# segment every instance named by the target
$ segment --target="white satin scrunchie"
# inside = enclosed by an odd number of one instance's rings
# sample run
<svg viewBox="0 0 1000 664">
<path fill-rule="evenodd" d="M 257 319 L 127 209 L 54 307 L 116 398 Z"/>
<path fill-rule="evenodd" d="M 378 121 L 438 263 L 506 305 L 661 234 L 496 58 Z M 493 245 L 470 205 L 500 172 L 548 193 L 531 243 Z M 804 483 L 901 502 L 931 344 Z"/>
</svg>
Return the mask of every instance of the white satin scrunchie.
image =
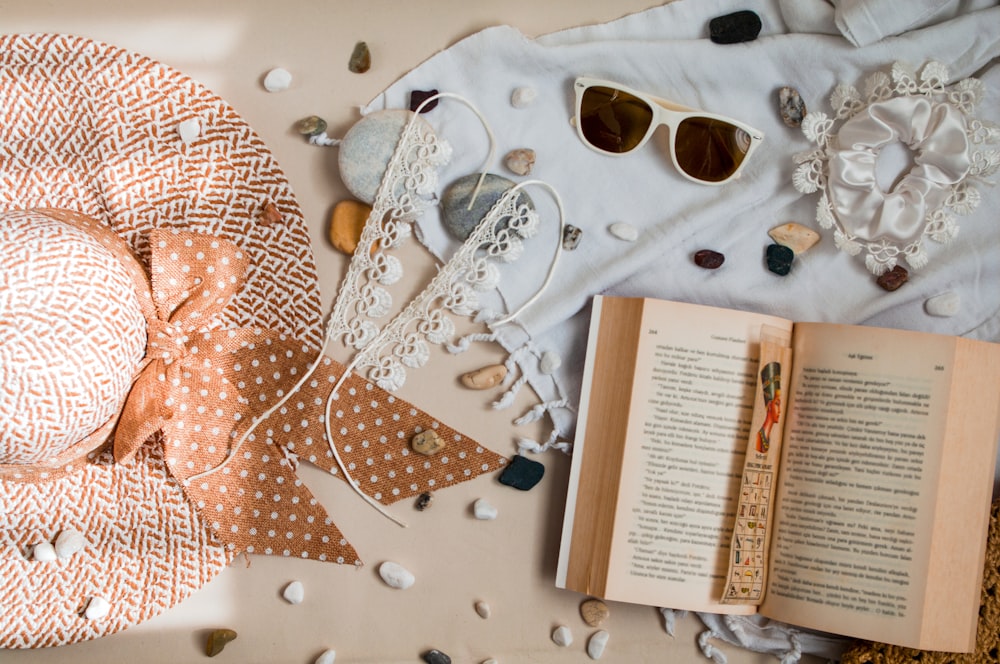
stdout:
<svg viewBox="0 0 1000 664">
<path fill-rule="evenodd" d="M 943 206 L 954 185 L 962 181 L 970 171 L 971 161 L 965 115 L 953 106 L 920 96 L 906 96 L 874 103 L 845 122 L 828 148 L 828 188 L 834 214 L 845 231 L 861 239 L 891 238 L 895 242 L 909 242 L 919 238 L 925 227 L 927 214 Z M 889 192 L 884 192 L 876 180 L 876 162 L 882 149 L 899 140 L 914 152 L 914 165 Z"/>
</svg>

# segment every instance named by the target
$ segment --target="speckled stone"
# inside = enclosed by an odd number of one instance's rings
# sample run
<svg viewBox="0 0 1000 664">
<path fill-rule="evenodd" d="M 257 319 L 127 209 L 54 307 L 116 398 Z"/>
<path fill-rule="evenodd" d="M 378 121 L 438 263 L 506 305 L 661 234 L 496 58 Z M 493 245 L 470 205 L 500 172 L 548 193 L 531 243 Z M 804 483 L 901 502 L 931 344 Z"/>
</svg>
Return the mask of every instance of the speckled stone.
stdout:
<svg viewBox="0 0 1000 664">
<path fill-rule="evenodd" d="M 424 492 L 419 495 L 415 502 L 414 507 L 419 511 L 423 511 L 427 509 L 432 505 L 433 501 L 433 495 L 428 492 Z"/>
<path fill-rule="evenodd" d="M 448 655 L 441 651 L 436 649 L 433 649 L 423 653 L 422 657 L 427 664 L 451 664 L 452 660 Z"/>
<path fill-rule="evenodd" d="M 323 118 L 313 115 L 301 119 L 295 123 L 295 130 L 300 134 L 304 136 L 316 136 L 326 131 L 328 127 L 327 123 Z"/>
<path fill-rule="evenodd" d="M 771 272 L 780 276 L 785 276 L 790 272 L 795 255 L 791 248 L 778 244 L 772 244 L 767 247 L 766 254 L 766 259 L 767 267 Z"/>
<path fill-rule="evenodd" d="M 536 159 L 536 155 L 535 151 L 529 148 L 519 148 L 508 152 L 504 159 L 505 166 L 513 173 L 520 176 L 525 176 L 530 174 Z"/>
<path fill-rule="evenodd" d="M 363 41 L 359 41 L 355 45 L 349 60 L 348 66 L 350 71 L 354 73 L 365 73 L 371 68 L 371 54 L 367 43 Z"/>
<path fill-rule="evenodd" d="M 418 112 L 418 108 L 427 100 L 432 97 L 440 93 L 436 88 L 429 90 L 412 90 L 410 94 L 409 109 L 414 112 Z M 437 107 L 438 103 L 438 99 L 434 99 L 426 104 L 419 112 L 426 113 Z"/>
<path fill-rule="evenodd" d="M 891 292 L 896 290 L 908 281 L 908 271 L 900 265 L 896 265 L 895 267 L 879 276 L 876 281 L 879 286 L 885 290 Z"/>
<path fill-rule="evenodd" d="M 430 456 L 435 454 L 446 447 L 444 439 L 432 429 L 427 429 L 414 435 L 411 440 L 411 446 L 414 451 L 422 455 Z"/>
<path fill-rule="evenodd" d="M 354 124 L 344 136 L 339 147 L 338 161 L 341 180 L 354 197 L 370 205 L 373 203 L 386 169 L 406 125 L 414 115 L 411 111 L 399 109 L 389 109 L 371 113 Z M 423 125 L 422 130 L 432 131 L 431 125 L 420 115 L 416 121 Z"/>
<path fill-rule="evenodd" d="M 795 128 L 800 126 L 807 112 L 806 106 L 798 91 L 794 88 L 789 86 L 783 86 L 779 91 L 778 95 L 779 103 L 779 113 L 785 125 Z"/>
<path fill-rule="evenodd" d="M 513 456 L 510 462 L 498 478 L 501 483 L 516 489 L 524 491 L 532 489 L 544 476 L 545 468 L 543 464 L 519 454 Z"/>
<path fill-rule="evenodd" d="M 696 252 L 693 256 L 693 260 L 696 265 L 705 269 L 713 270 L 722 266 L 725 260 L 725 256 L 721 253 L 713 250 L 704 249 Z"/>
<path fill-rule="evenodd" d="M 564 229 L 562 245 L 564 250 L 571 251 L 576 249 L 582 239 L 583 231 L 579 228 L 575 226 L 567 224 Z"/>
<path fill-rule="evenodd" d="M 759 15 L 750 10 L 743 10 L 716 17 L 709 22 L 709 35 L 712 42 L 719 44 L 731 44 L 755 40 L 761 31 L 762 25 Z"/>
<path fill-rule="evenodd" d="M 580 608 L 580 613 L 582 618 L 587 625 L 593 627 L 598 627 L 609 617 L 610 611 L 607 605 L 599 599 L 591 598 L 581 603 Z"/>
<path fill-rule="evenodd" d="M 959 293 L 953 291 L 949 291 L 932 297 L 926 300 L 924 306 L 925 310 L 929 315 L 943 317 L 950 317 L 955 315 L 960 311 L 961 305 L 961 298 Z"/>
<path fill-rule="evenodd" d="M 460 178 L 449 185 L 441 196 L 441 216 L 444 226 L 453 237 L 464 242 L 472 233 L 493 206 L 507 191 L 515 185 L 513 181 L 495 174 L 487 173 L 472 208 L 467 210 L 469 202 L 480 176 L 477 172 Z M 534 204 L 530 197 L 521 190 L 518 198 L 534 210 Z"/>
</svg>

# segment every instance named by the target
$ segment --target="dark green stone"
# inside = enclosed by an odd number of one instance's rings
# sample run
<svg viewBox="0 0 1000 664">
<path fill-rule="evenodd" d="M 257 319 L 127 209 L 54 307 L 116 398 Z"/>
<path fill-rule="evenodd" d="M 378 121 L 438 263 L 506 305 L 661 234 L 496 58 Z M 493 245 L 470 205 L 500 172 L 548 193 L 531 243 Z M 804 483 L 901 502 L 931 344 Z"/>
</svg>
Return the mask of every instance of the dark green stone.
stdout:
<svg viewBox="0 0 1000 664">
<path fill-rule="evenodd" d="M 532 489 L 543 477 L 545 470 L 545 465 L 521 455 L 515 455 L 499 477 L 501 483 L 519 490 L 526 491 Z"/>
<path fill-rule="evenodd" d="M 775 274 L 782 276 L 786 275 L 790 272 L 795 255 L 792 249 L 785 246 L 777 244 L 773 244 L 767 247 L 766 254 L 766 260 L 768 269 Z"/>
</svg>

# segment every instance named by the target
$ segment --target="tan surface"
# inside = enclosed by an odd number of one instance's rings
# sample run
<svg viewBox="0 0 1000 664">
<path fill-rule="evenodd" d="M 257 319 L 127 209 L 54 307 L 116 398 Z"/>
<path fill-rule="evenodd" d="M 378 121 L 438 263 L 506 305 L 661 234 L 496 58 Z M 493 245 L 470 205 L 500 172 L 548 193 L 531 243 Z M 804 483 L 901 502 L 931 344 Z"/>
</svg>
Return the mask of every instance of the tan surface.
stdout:
<svg viewBox="0 0 1000 664">
<path fill-rule="evenodd" d="M 579 595 L 552 586 L 569 460 L 557 452 L 541 457 L 549 470 L 542 484 L 530 493 L 515 492 L 487 476 L 439 493 L 429 511 L 417 513 L 406 500 L 391 509 L 411 525 L 402 530 L 367 507 L 342 484 L 310 468 L 301 473 L 368 564 L 360 571 L 308 561 L 253 556 L 247 568 L 243 558 L 188 601 L 147 623 L 102 640 L 48 651 L 0 653 L 3 662 L 199 662 L 208 630 L 230 626 L 241 634 L 215 661 L 264 662 L 311 662 L 326 648 L 336 649 L 338 662 L 415 662 L 427 648 L 438 647 L 460 664 L 495 657 L 500 662 L 584 662 L 589 629 L 578 616 Z M 314 113 L 328 119 L 331 136 L 341 136 L 358 118 L 357 107 L 435 52 L 484 27 L 507 22 L 532 36 L 565 27 L 608 20 L 658 3 L 647 0 L 562 0 L 546 3 L 528 0 L 473 4 L 465 0 L 322 2 L 127 2 L 14 0 L 3 4 L 4 32 L 71 32 L 144 53 L 191 76 L 230 102 L 272 149 L 297 194 L 314 239 L 324 304 L 331 302 L 346 262 L 327 244 L 326 222 L 333 204 L 347 196 L 337 175 L 336 150 L 308 146 L 292 129 L 295 120 Z M 494 393 L 470 392 L 457 385 L 457 375 L 501 358 L 500 349 L 481 347 L 472 355 L 434 355 L 428 368 L 415 372 L 401 394 L 502 454 L 514 453 L 511 420 L 532 402 L 525 391 L 512 411 L 493 412 L 486 406 Z M 704 661 L 695 643 L 702 626 L 693 617 L 680 621 L 677 638 L 667 637 L 656 609 L 614 603 L 606 627 L 612 636 L 603 662 Z M 406 591 L 393 591 L 378 579 L 376 567 L 383 560 L 397 560 L 416 574 L 416 586 Z M 356 41 L 367 40 L 374 56 L 372 69 L 362 76 L 347 71 L 347 60 Z M 295 76 L 290 90 L 272 95 L 259 85 L 264 73 L 279 65 Z M 497 521 L 479 522 L 471 517 L 471 503 L 484 496 L 500 509 Z M 280 597 L 285 584 L 297 578 L 305 584 L 306 601 L 294 607 Z M 560 623 L 572 628 L 576 641 L 566 649 L 550 642 L 551 630 Z M 731 662 L 775 661 L 722 645 Z M 411 276 L 431 263 L 415 250 L 407 258 Z M 476 600 L 487 600 L 494 613 L 483 621 L 473 610 Z"/>
</svg>

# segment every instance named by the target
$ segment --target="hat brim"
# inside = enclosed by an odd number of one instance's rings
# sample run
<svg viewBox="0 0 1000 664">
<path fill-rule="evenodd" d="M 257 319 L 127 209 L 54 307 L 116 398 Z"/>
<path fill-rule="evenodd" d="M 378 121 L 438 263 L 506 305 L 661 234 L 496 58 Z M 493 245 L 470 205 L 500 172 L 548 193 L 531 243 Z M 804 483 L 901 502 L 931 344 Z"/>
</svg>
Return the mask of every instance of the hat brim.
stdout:
<svg viewBox="0 0 1000 664">
<path fill-rule="evenodd" d="M 319 348 L 322 313 L 308 232 L 288 182 L 263 142 L 229 105 L 192 79 L 143 56 L 78 36 L 34 34 L 0 36 L 0 210 L 46 207 L 74 210 L 105 222 L 125 240 L 148 267 L 148 236 L 153 228 L 169 227 L 215 235 L 237 243 L 253 260 L 244 287 L 223 315 L 226 325 L 269 328 Z M 39 483 L 0 481 L 0 590 L 3 594 L 0 649 L 63 645 L 107 635 L 148 619 L 180 601 L 216 576 L 232 560 L 232 554 L 215 542 L 168 471 L 158 447 L 146 445 L 131 465 L 114 464 L 108 452 L 97 454 L 72 475 Z M 85 534 L 86 547 L 65 560 L 33 561 L 31 547 L 71 528 Z M 93 596 L 110 601 L 111 611 L 99 620 L 85 618 L 85 608 Z M 197 119 L 201 135 L 185 144 L 177 130 L 180 122 Z"/>
</svg>

